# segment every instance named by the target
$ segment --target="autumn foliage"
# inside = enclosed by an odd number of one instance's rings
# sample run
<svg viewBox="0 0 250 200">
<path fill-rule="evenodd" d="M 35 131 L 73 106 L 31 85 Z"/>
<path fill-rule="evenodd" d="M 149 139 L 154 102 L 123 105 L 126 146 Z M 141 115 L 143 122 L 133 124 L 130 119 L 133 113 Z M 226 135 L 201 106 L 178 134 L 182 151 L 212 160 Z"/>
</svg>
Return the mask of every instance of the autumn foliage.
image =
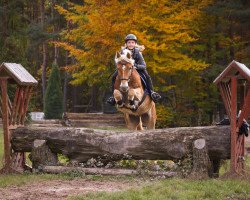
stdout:
<svg viewBox="0 0 250 200">
<path fill-rule="evenodd" d="M 57 42 L 58 45 L 70 51 L 71 55 L 77 59 L 77 64 L 73 70 L 74 83 L 82 83 L 83 81 L 98 82 L 106 80 L 108 76 L 114 69 L 114 55 L 124 43 L 124 37 L 129 33 L 135 33 L 139 39 L 139 43 L 145 45 L 146 49 L 143 53 L 147 64 L 148 69 L 153 75 L 162 74 L 171 74 L 181 71 L 194 70 L 196 71 L 204 69 L 207 65 L 204 61 L 192 57 L 190 48 L 197 39 L 198 26 L 195 22 L 201 15 L 201 9 L 207 4 L 202 1 L 191 1 L 187 0 L 175 2 L 176 1 L 154 0 L 131 0 L 127 1 L 111 0 L 86 0 L 83 6 L 76 5 L 71 3 L 68 4 L 68 10 L 58 5 L 57 10 L 71 23 L 74 28 L 65 30 L 62 34 L 64 42 Z"/>
<path fill-rule="evenodd" d="M 209 125 L 225 115 L 224 107 L 213 81 L 233 59 L 250 66 L 250 1 L 244 0 L 229 0 L 225 1 L 217 0 L 35 0 L 31 1 L 25 0 L 10 0 L 0 2 L 1 29 L 0 34 L 0 62 L 13 62 L 20 63 L 40 82 L 31 101 L 33 111 L 43 111 L 44 105 L 45 90 L 48 86 L 48 79 L 53 63 L 57 63 L 62 76 L 64 110 L 68 112 L 102 112 L 104 99 L 109 96 L 110 78 L 115 69 L 114 62 L 114 55 L 124 44 L 124 37 L 129 33 L 137 34 L 139 43 L 147 48 L 142 52 L 147 64 L 147 69 L 152 78 L 155 90 L 162 95 L 162 102 L 157 105 L 158 119 L 158 127 L 175 126 L 186 126 Z"/>
</svg>

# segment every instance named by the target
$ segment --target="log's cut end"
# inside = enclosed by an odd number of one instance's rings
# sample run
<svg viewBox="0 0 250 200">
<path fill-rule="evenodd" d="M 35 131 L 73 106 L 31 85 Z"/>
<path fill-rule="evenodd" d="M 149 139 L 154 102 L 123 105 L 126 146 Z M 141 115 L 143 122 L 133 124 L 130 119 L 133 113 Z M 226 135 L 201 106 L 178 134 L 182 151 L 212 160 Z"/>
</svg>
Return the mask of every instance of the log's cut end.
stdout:
<svg viewBox="0 0 250 200">
<path fill-rule="evenodd" d="M 42 147 L 40 146 L 46 145 L 46 140 L 35 140 L 33 146 L 35 148 Z"/>
<path fill-rule="evenodd" d="M 198 139 L 194 141 L 194 146 L 195 148 L 200 150 L 204 148 L 206 144 L 205 139 Z"/>
</svg>

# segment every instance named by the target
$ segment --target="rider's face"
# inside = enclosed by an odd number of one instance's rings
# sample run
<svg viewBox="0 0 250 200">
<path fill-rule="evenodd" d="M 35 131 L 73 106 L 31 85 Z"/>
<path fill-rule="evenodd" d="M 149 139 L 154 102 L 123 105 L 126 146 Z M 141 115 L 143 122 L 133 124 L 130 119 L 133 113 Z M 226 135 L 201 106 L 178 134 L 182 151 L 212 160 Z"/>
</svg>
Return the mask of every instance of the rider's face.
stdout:
<svg viewBox="0 0 250 200">
<path fill-rule="evenodd" d="M 133 40 L 128 40 L 126 44 L 127 44 L 128 49 L 134 49 L 134 48 L 136 44 L 137 43 Z"/>
</svg>

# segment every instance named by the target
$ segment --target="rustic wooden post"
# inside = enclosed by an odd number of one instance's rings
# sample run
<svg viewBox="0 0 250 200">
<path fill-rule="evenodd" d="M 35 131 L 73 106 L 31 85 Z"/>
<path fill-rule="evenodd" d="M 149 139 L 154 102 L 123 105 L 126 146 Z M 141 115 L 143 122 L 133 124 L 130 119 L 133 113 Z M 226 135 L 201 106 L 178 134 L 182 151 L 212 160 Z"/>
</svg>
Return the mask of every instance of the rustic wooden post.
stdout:
<svg viewBox="0 0 250 200">
<path fill-rule="evenodd" d="M 4 138 L 4 164 L 6 171 L 8 171 L 10 170 L 11 162 L 11 153 L 10 138 L 10 134 L 8 126 L 9 124 L 9 120 L 8 105 L 7 88 L 7 79 L 9 79 L 5 77 L 0 79 L 1 84 L 2 100 L 2 118 L 3 122 Z"/>
<path fill-rule="evenodd" d="M 231 77 L 231 118 L 230 122 L 231 126 L 231 168 L 231 172 L 235 172 L 236 166 L 237 166 L 236 149 L 237 132 L 236 127 L 237 129 L 236 125 L 237 109 L 237 78 L 235 77 Z"/>
<path fill-rule="evenodd" d="M 239 132 L 240 128 L 242 125 L 244 120 L 247 120 L 250 114 L 250 108 L 249 104 L 250 100 L 250 88 L 248 88 L 246 93 L 244 93 L 242 102 L 239 102 L 242 107 L 237 109 L 238 100 L 237 96 L 238 80 L 246 80 L 247 83 L 250 83 L 250 71 L 244 64 L 234 61 L 232 61 L 224 71 L 215 79 L 214 83 L 216 83 L 220 90 L 221 95 L 224 103 L 227 114 L 230 120 L 231 130 L 231 161 L 230 170 L 231 174 L 240 174 L 244 173 L 244 165 L 245 143 L 244 133 Z M 237 117 L 237 112 L 239 114 Z"/>
<path fill-rule="evenodd" d="M 0 66 L 0 72 L 1 94 L 0 100 L 1 107 L 0 111 L 2 112 L 3 123 L 4 139 L 4 167 L 0 172 L 22 172 L 25 167 L 25 152 L 12 152 L 10 141 L 11 135 L 11 130 L 13 130 L 20 126 L 24 126 L 25 116 L 27 110 L 32 88 L 33 86 L 37 85 L 37 81 L 27 72 L 25 68 L 19 64 L 13 63 L 2 63 Z M 10 99 L 8 95 L 7 86 L 8 83 L 12 84 L 16 84 L 16 90 L 14 98 Z"/>
</svg>

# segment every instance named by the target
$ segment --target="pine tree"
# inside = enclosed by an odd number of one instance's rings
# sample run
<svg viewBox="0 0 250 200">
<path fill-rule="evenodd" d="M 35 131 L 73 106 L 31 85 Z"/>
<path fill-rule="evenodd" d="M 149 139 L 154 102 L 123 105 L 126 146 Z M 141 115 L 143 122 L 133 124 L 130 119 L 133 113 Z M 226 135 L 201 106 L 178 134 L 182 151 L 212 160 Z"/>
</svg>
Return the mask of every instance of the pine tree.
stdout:
<svg viewBox="0 0 250 200">
<path fill-rule="evenodd" d="M 48 81 L 48 85 L 46 90 L 45 99 L 45 109 L 44 111 L 46 120 L 47 119 L 59 119 L 62 117 L 63 109 L 63 97 L 61 83 L 60 74 L 58 66 L 55 64 L 53 64 L 51 74 Z"/>
</svg>

